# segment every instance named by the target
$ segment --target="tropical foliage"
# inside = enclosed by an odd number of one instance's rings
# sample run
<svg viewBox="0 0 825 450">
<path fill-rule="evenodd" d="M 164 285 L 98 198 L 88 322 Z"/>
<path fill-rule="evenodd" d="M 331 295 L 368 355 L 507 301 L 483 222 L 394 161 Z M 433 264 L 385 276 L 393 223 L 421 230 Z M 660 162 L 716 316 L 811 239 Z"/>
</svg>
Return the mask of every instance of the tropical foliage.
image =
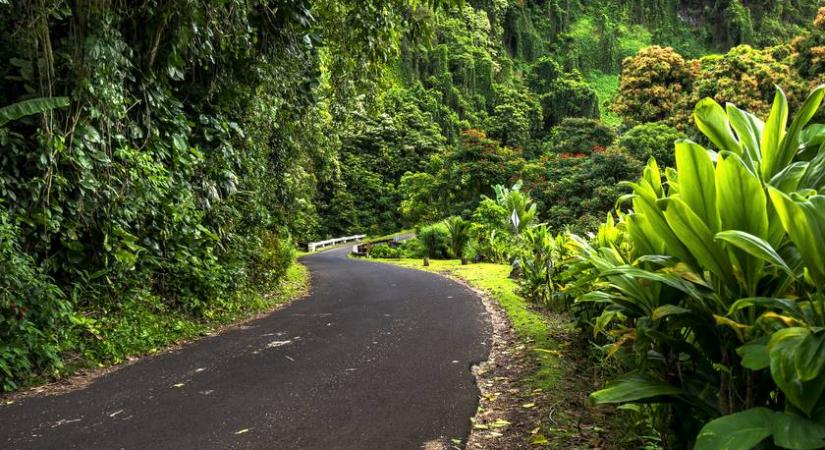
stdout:
<svg viewBox="0 0 825 450">
<path fill-rule="evenodd" d="M 571 314 L 616 379 L 590 397 L 594 404 L 618 404 L 638 418 L 645 446 L 669 448 L 745 449 L 757 446 L 811 449 L 825 446 L 825 291 L 825 199 L 825 128 L 822 123 L 825 11 L 820 1 L 548 0 L 442 1 L 392 0 L 233 0 L 222 2 L 53 2 L 0 1 L 0 129 L 0 390 L 61 375 L 77 367 L 117 362 L 268 307 L 265 298 L 288 275 L 297 244 L 334 235 L 416 229 L 416 238 L 402 244 L 371 246 L 370 257 L 452 258 L 509 264 L 521 294 L 537 307 Z"/>
<path fill-rule="evenodd" d="M 115 362 L 198 333 L 204 323 L 228 320 L 259 304 L 257 294 L 276 287 L 292 261 L 294 243 L 326 233 L 319 213 L 330 208 L 320 187 L 341 184 L 340 162 L 379 167 L 382 155 L 357 160 L 338 148 L 379 134 L 388 143 L 396 136 L 413 146 L 392 157 L 399 165 L 381 170 L 374 186 L 349 186 L 359 196 L 391 191 L 380 176 L 396 176 L 416 168 L 419 160 L 403 161 L 404 156 L 428 153 L 442 138 L 412 105 L 385 127 L 364 121 L 363 131 L 338 132 L 353 123 L 352 116 L 371 106 L 358 99 L 378 85 L 378 77 L 364 77 L 362 72 L 379 73 L 400 48 L 400 35 L 412 39 L 419 35 L 401 20 L 413 11 L 448 6 L 450 2 L 374 2 L 366 9 L 363 2 L 243 0 L 224 2 L 71 2 L 58 0 L 44 2 L 0 1 L 0 217 L 1 224 L 0 389 L 10 389 L 37 376 L 58 376 L 76 366 Z"/>
<path fill-rule="evenodd" d="M 822 169 L 825 153 L 820 126 L 805 127 L 817 111 L 825 94 L 825 85 L 813 91 L 788 125 L 788 104 L 784 92 L 777 92 L 770 116 L 765 122 L 729 103 L 725 109 L 709 98 L 699 103 L 695 111 L 696 124 L 716 150 L 711 151 L 687 139 L 676 142 L 676 169 L 664 175 L 652 159 L 640 180 L 632 185 L 632 212 L 620 215 L 618 224 L 611 217 L 600 230 L 597 244 L 574 238 L 579 257 L 598 282 L 596 288 L 578 298 L 602 312 L 591 325 L 593 333 L 604 334 L 610 343 L 610 355 L 631 360 L 636 369 L 590 397 L 595 403 L 664 402 L 669 406 L 659 412 L 667 415 L 679 435 L 673 442 L 691 442 L 697 434 L 696 449 L 749 449 L 770 436 L 782 448 L 813 449 L 825 446 L 825 424 L 819 414 L 819 383 L 825 375 L 818 352 L 823 309 L 821 227 L 823 222 Z"/>
</svg>

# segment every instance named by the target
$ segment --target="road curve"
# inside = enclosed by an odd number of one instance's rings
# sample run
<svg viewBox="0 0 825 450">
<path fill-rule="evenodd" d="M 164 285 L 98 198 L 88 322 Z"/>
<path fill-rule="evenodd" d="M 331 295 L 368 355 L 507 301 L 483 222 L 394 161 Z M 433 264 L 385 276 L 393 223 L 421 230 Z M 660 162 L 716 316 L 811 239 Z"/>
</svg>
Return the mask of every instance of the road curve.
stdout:
<svg viewBox="0 0 825 450">
<path fill-rule="evenodd" d="M 312 294 L 275 313 L 218 336 L 207 337 L 175 351 L 146 359 L 99 378 L 86 388 L 61 395 L 28 397 L 0 408 L 0 448 L 7 449 L 325 449 L 371 450 L 376 449 L 419 449 L 425 442 L 440 438 L 465 438 L 470 429 L 469 418 L 474 414 L 478 395 L 469 366 L 486 358 L 489 345 L 489 322 L 480 301 L 467 288 L 432 274 L 346 258 L 347 249 L 338 249 L 303 257 L 312 274 Z"/>
</svg>

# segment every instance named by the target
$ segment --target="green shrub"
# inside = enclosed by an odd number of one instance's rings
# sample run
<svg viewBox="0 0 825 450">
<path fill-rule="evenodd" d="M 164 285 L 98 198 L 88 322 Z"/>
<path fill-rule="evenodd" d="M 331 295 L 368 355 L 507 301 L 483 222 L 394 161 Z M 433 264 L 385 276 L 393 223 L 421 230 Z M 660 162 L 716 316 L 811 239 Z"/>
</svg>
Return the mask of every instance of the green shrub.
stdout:
<svg viewBox="0 0 825 450">
<path fill-rule="evenodd" d="M 472 224 L 458 216 L 454 216 L 445 221 L 446 228 L 449 236 L 449 243 L 450 251 L 453 257 L 460 259 L 462 264 L 467 264 L 466 254 L 471 236 L 470 232 Z"/>
<path fill-rule="evenodd" d="M 660 121 L 670 118 L 677 107 L 691 91 L 698 72 L 697 64 L 686 60 L 671 48 L 653 46 L 641 50 L 636 56 L 623 60 L 619 92 L 612 107 L 613 111 L 622 117 L 626 126 L 630 127 L 643 123 Z"/>
<path fill-rule="evenodd" d="M 673 150 L 675 141 L 687 137 L 682 133 L 665 123 L 655 122 L 635 126 L 620 137 L 617 143 L 617 147 L 639 161 L 647 161 L 652 156 L 661 167 L 672 167 L 675 163 Z"/>
<path fill-rule="evenodd" d="M 788 127 L 788 103 L 783 92 L 777 92 L 768 121 L 731 106 L 726 110 L 711 99 L 702 100 L 695 109 L 696 124 L 719 151 L 715 153 L 687 139 L 676 143 L 676 170 L 666 171 L 666 184 L 657 163 L 650 161 L 641 180 L 633 184 L 632 212 L 604 222 L 594 243 L 574 237 L 582 264 L 581 280 L 588 280 L 592 290 L 577 300 L 600 312 L 589 331 L 606 337 L 610 354 L 623 360 L 624 366 L 636 368 L 590 396 L 593 403 L 657 403 L 658 423 L 671 424 L 665 446 L 693 446 L 699 450 L 750 449 L 769 437 L 776 448 L 821 449 L 825 441 L 825 359 L 817 352 L 825 343 L 825 196 L 819 194 L 825 186 L 825 152 L 823 127 L 805 128 L 825 97 L 824 85 L 810 95 Z"/>
<path fill-rule="evenodd" d="M 285 232 L 281 232 L 266 230 L 261 234 L 261 245 L 253 252 L 250 268 L 256 283 L 261 286 L 273 286 L 285 275 L 289 267 L 295 261 L 295 245 L 290 236 Z"/>
<path fill-rule="evenodd" d="M 586 82 L 577 77 L 565 77 L 557 81 L 551 90 L 539 96 L 543 112 L 544 128 L 548 130 L 568 117 L 599 118 L 599 100 L 596 91 Z"/>
<path fill-rule="evenodd" d="M 567 309 L 569 300 L 561 291 L 560 277 L 559 270 L 567 256 L 567 237 L 561 233 L 554 237 L 549 228 L 545 223 L 527 229 L 518 239 L 516 257 L 513 263 L 514 273 L 517 273 L 521 294 L 531 301 L 547 306 L 551 306 L 557 310 Z"/>
<path fill-rule="evenodd" d="M 422 242 L 419 240 L 414 238 L 405 241 L 397 247 L 399 254 L 401 258 L 423 258 L 425 251 Z"/>
<path fill-rule="evenodd" d="M 524 170 L 525 188 L 538 204 L 538 211 L 554 232 L 558 233 L 569 227 L 573 231 L 582 233 L 596 230 L 595 224 L 602 220 L 605 213 L 612 210 L 616 205 L 616 197 L 629 191 L 618 183 L 635 179 L 641 172 L 641 165 L 636 159 L 615 149 L 609 149 L 602 153 L 593 153 L 589 156 L 572 154 L 547 154 Z"/>
<path fill-rule="evenodd" d="M 498 92 L 496 103 L 491 114 L 486 121 L 486 129 L 489 136 L 498 140 L 504 145 L 515 147 L 525 147 L 529 145 L 531 140 L 541 127 L 542 117 L 541 107 L 535 97 L 525 92 L 512 89 L 503 89 Z"/>
<path fill-rule="evenodd" d="M 543 113 L 543 126 L 546 132 L 567 117 L 576 117 L 599 118 L 599 100 L 596 91 L 586 82 L 582 78 L 579 72 L 565 73 L 559 64 L 551 57 L 547 56 L 539 59 L 532 65 L 526 76 L 527 83 L 535 93 L 539 94 L 539 100 Z"/>
<path fill-rule="evenodd" d="M 450 239 L 448 231 L 446 227 L 443 223 L 439 223 L 423 227 L 417 232 L 416 239 L 421 242 L 424 251 L 422 256 L 426 259 L 432 258 L 437 259 L 448 259 L 450 254 Z"/>
<path fill-rule="evenodd" d="M 70 321 L 73 317 L 71 305 L 58 287 L 45 275 L 30 256 L 22 252 L 18 239 L 19 228 L 9 218 L 5 211 L 0 210 L 0 391 L 15 389 L 22 382 L 35 375 L 52 374 L 63 367 L 61 359 L 61 346 L 71 326 Z"/>
<path fill-rule="evenodd" d="M 368 253 L 370 258 L 401 258 L 401 252 L 396 248 L 394 248 L 387 244 L 382 243 L 373 246 L 370 248 Z"/>
<path fill-rule="evenodd" d="M 563 69 L 556 59 L 550 56 L 543 56 L 534 62 L 530 67 L 530 69 L 526 76 L 526 81 L 528 85 L 534 92 L 541 93 L 552 91 L 555 87 L 558 80 L 565 76 Z"/>
<path fill-rule="evenodd" d="M 612 144 L 616 137 L 615 130 L 598 120 L 585 118 L 564 118 L 560 124 L 553 128 L 547 147 L 551 152 L 584 155 L 589 155 L 594 152 L 604 152 Z"/>
<path fill-rule="evenodd" d="M 749 111 L 761 117 L 767 116 L 770 111 L 774 92 L 776 86 L 783 86 L 791 104 L 797 106 L 804 97 L 806 88 L 796 70 L 781 58 L 781 49 L 768 48 L 764 49 L 753 48 L 747 45 L 742 45 L 732 49 L 725 54 L 707 56 L 699 59 L 700 71 L 695 81 L 691 95 L 684 98 L 675 113 L 671 123 L 681 129 L 690 123 L 694 105 L 708 96 L 721 104 L 731 103 L 742 109 Z"/>
<path fill-rule="evenodd" d="M 817 82 L 825 82 L 825 6 L 821 6 L 814 21 L 814 27 L 810 32 L 799 37 L 792 42 L 792 46 L 797 55 L 794 64 L 801 75 L 807 79 L 811 79 Z"/>
</svg>

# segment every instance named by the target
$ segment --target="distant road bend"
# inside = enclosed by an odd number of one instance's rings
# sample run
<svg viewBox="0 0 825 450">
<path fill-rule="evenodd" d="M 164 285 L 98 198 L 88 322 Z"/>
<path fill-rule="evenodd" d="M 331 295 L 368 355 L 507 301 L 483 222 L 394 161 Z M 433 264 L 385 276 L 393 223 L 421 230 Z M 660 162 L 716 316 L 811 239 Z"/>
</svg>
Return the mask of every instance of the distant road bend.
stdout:
<svg viewBox="0 0 825 450">
<path fill-rule="evenodd" d="M 440 439 L 465 438 L 471 429 L 469 420 L 476 410 L 478 392 L 469 367 L 487 357 L 490 327 L 482 305 L 470 290 L 433 274 L 347 258 L 348 247 L 307 256 L 302 260 L 312 271 L 312 294 L 273 314 L 217 336 L 205 338 L 173 352 L 146 359 L 99 378 L 86 388 L 60 395 L 27 397 L 0 408 L 0 449 L 343 449 L 354 450 L 393 449 L 420 449 L 425 442 Z"/>
</svg>

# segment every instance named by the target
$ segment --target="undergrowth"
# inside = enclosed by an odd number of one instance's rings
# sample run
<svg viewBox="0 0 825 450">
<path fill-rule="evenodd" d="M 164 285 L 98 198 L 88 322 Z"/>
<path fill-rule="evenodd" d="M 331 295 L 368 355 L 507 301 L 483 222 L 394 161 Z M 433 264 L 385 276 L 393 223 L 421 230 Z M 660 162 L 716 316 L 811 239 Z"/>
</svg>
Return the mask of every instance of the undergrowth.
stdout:
<svg viewBox="0 0 825 450">
<path fill-rule="evenodd" d="M 309 271 L 304 265 L 293 263 L 282 278 L 256 290 L 247 289 L 222 298 L 215 299 L 199 318 L 169 306 L 162 299 L 144 292 L 126 296 L 126 302 L 86 312 L 81 319 L 75 321 L 76 326 L 62 347 L 72 350 L 64 355 L 64 367 L 53 372 L 34 374 L 22 380 L 19 387 L 31 386 L 69 375 L 83 369 L 98 368 L 121 363 L 131 358 L 159 352 L 173 345 L 207 335 L 220 328 L 271 310 L 277 306 L 298 296 L 307 289 L 309 278 Z"/>
</svg>

